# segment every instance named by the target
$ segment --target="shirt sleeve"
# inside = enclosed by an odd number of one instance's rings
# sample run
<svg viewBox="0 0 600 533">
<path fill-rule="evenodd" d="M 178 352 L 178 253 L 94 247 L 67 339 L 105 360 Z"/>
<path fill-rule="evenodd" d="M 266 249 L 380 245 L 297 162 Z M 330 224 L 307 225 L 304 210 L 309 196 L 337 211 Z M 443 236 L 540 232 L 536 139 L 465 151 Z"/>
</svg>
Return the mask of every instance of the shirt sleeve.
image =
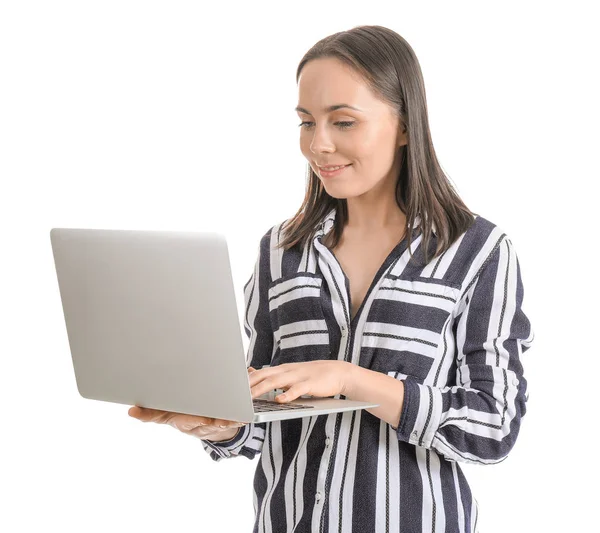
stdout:
<svg viewBox="0 0 600 533">
<path fill-rule="evenodd" d="M 255 370 L 271 363 L 273 348 L 273 332 L 269 316 L 268 288 L 271 282 L 270 269 L 271 228 L 261 239 L 258 255 L 252 275 L 244 287 L 245 312 L 244 317 L 244 329 L 250 341 L 246 359 L 247 367 L 252 366 Z M 250 423 L 243 426 L 233 438 L 227 441 L 214 442 L 206 439 L 201 440 L 203 447 L 213 460 L 218 461 L 227 458 L 242 456 L 252 459 L 262 451 L 267 422 L 261 423 Z"/>
<path fill-rule="evenodd" d="M 404 380 L 405 389 L 403 406 L 397 431 L 400 440 L 419 446 L 433 449 L 451 461 L 479 464 L 493 464 L 503 461 L 515 444 L 522 417 L 526 414 L 527 382 L 523 373 L 521 356 L 532 344 L 534 334 L 529 320 L 522 310 L 524 292 L 519 263 L 512 243 L 506 236 L 489 256 L 464 291 L 455 311 L 452 325 L 456 342 L 456 386 L 436 387 L 422 384 L 409 377 Z"/>
</svg>

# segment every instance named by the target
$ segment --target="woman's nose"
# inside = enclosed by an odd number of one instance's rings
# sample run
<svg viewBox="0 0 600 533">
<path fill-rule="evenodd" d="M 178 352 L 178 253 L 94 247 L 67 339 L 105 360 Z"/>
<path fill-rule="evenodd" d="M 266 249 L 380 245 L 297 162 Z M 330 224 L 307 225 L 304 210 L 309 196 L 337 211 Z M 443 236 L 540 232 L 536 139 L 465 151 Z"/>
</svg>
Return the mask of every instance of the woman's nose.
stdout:
<svg viewBox="0 0 600 533">
<path fill-rule="evenodd" d="M 316 128 L 310 144 L 310 150 L 313 154 L 326 153 L 332 152 L 336 149 L 331 139 L 329 134 L 323 128 L 317 132 Z"/>
</svg>

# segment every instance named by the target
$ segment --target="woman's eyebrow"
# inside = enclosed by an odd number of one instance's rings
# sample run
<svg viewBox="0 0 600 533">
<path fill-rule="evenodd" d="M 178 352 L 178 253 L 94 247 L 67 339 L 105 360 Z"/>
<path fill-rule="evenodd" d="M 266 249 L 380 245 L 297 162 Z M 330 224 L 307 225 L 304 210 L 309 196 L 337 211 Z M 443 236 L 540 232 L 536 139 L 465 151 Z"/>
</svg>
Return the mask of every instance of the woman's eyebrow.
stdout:
<svg viewBox="0 0 600 533">
<path fill-rule="evenodd" d="M 356 107 L 346 104 L 336 104 L 325 108 L 324 110 L 322 111 L 326 113 L 334 111 L 341 108 L 347 108 L 355 110 L 362 112 L 362 110 Z M 306 114 L 311 115 L 311 113 L 303 107 L 297 106 L 295 109 L 295 111 L 301 112 Z"/>
</svg>

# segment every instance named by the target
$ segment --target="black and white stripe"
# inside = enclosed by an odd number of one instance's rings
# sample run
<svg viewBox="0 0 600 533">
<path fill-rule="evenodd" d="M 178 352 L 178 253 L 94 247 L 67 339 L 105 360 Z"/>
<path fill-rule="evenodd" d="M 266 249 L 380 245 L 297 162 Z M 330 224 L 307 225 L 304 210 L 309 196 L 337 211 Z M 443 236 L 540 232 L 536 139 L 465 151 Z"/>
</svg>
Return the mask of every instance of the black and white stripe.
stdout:
<svg viewBox="0 0 600 533">
<path fill-rule="evenodd" d="M 512 242 L 500 228 L 481 217 L 443 254 L 424 267 L 417 262 L 422 250 L 419 217 L 413 230 L 412 259 L 405 239 L 389 254 L 375 277 L 356 318 L 350 319 L 349 281 L 332 253 L 320 241 L 333 226 L 335 209 L 322 222 L 311 246 L 305 249 L 275 250 L 282 235 L 282 223 L 273 227 L 262 237 L 256 267 L 245 287 L 245 330 L 251 340 L 246 362 L 256 368 L 290 362 L 329 359 L 344 360 L 404 381 L 405 394 L 399 427 L 395 428 L 363 410 L 246 426 L 228 442 L 201 442 L 214 461 L 242 455 L 251 459 L 260 454 L 254 482 L 255 532 L 451 532 L 476 533 L 478 507 L 459 463 L 494 464 L 505 459 L 515 443 L 526 408 L 527 387 L 520 356 L 533 344 L 533 329 L 521 306 L 524 294 L 519 264 Z"/>
</svg>

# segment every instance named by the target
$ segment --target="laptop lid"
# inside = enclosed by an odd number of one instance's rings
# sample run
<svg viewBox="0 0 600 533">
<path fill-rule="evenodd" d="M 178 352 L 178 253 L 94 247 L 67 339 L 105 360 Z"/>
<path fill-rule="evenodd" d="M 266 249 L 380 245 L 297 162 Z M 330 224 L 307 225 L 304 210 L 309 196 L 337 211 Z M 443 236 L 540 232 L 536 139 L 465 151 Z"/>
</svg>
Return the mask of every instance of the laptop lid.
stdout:
<svg viewBox="0 0 600 533">
<path fill-rule="evenodd" d="M 63 228 L 52 228 L 50 236 L 71 354 L 79 393 L 85 398 L 240 421 L 251 421 L 254 415 L 227 246 L 224 235 L 211 232 L 186 232 Z M 230 401 L 233 390 L 237 401 Z"/>
<path fill-rule="evenodd" d="M 246 422 L 280 420 L 377 406 L 377 404 L 332 398 L 300 398 L 291 403 L 311 405 L 308 409 L 291 409 L 254 413 L 227 244 L 224 234 L 212 232 L 188 232 L 67 228 L 53 228 L 50 233 L 57 276 L 77 386 L 81 396 L 90 399 L 147 407 L 174 412 Z M 274 393 L 268 392 L 261 399 L 274 399 Z"/>
</svg>

